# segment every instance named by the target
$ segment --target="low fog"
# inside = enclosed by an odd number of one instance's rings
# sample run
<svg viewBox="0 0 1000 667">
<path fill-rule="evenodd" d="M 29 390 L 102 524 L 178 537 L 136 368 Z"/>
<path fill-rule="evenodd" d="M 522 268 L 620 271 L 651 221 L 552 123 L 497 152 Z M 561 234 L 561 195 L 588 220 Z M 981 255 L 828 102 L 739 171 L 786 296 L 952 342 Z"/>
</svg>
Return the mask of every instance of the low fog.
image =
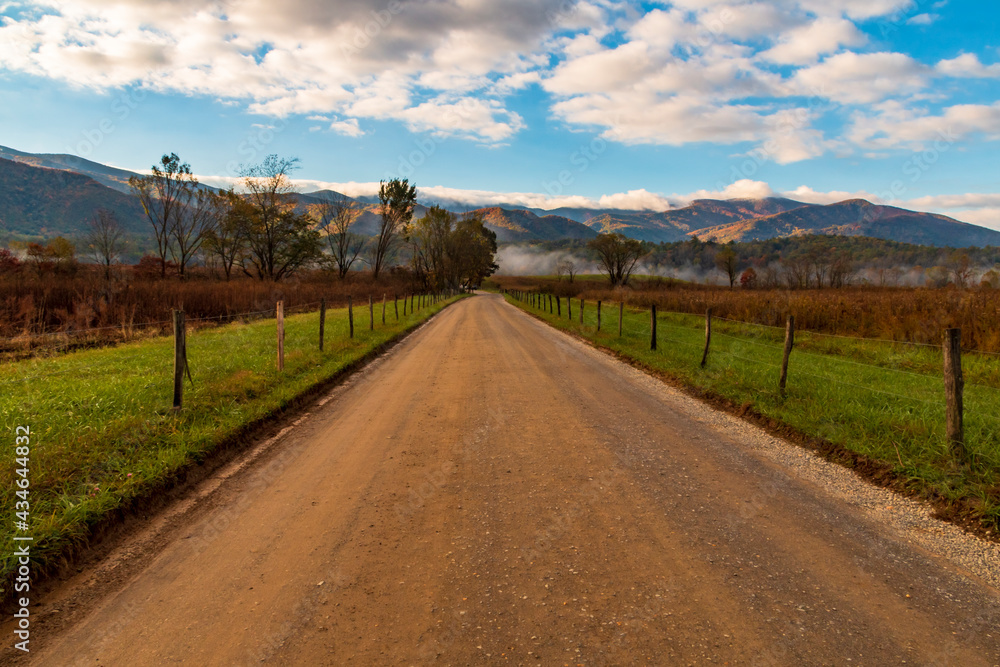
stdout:
<svg viewBox="0 0 1000 667">
<path fill-rule="evenodd" d="M 548 250 L 518 245 L 507 245 L 500 248 L 497 257 L 498 275 L 515 276 L 532 276 L 553 275 L 557 274 L 557 264 L 564 261 L 572 262 L 577 274 L 593 274 L 602 273 L 598 262 L 577 252 L 565 250 Z M 902 266 L 889 268 L 869 267 L 857 267 L 849 279 L 849 284 L 858 285 L 916 287 L 933 287 L 946 285 L 952 277 L 940 267 Z M 712 285 L 726 285 L 728 280 L 723 272 L 714 268 L 708 269 L 690 264 L 679 266 L 650 265 L 639 261 L 633 273 L 637 275 L 649 275 L 675 279 L 687 282 Z M 785 267 L 776 262 L 764 267 L 754 267 L 759 281 L 784 284 Z M 977 285 L 985 278 L 989 279 L 992 267 L 981 266 L 971 268 L 968 285 Z M 1000 275 L 993 278 L 1000 281 Z"/>
</svg>

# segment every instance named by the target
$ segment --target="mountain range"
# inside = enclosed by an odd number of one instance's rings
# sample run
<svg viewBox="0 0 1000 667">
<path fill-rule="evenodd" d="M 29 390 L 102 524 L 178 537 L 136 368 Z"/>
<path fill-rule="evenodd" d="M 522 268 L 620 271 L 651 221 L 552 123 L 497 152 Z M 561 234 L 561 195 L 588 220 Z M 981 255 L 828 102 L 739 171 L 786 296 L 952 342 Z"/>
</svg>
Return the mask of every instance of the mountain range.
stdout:
<svg viewBox="0 0 1000 667">
<path fill-rule="evenodd" d="M 501 205 L 486 206 L 470 212 L 481 216 L 502 243 L 592 238 L 603 232 L 617 232 L 643 241 L 670 242 L 687 240 L 695 236 L 704 241 L 746 241 L 812 234 L 865 236 L 923 245 L 959 247 L 978 246 L 1000 246 L 1000 232 L 935 214 L 916 212 L 855 199 L 827 205 L 810 204 L 779 197 L 756 199 L 694 200 L 688 206 L 661 211 L 638 211 L 614 209 L 562 208 L 549 211 Z M 127 179 L 135 173 L 69 155 L 28 153 L 0 146 L 0 232 L 27 237 L 80 234 L 97 208 L 113 209 L 126 228 L 140 235 L 149 229 L 137 199 L 131 193 Z M 358 233 L 371 234 L 378 230 L 377 205 L 371 197 L 358 197 L 361 212 L 355 228 Z M 339 193 L 320 191 L 296 195 L 302 209 Z M 428 208 L 422 203 L 415 211 L 415 218 L 422 217 Z"/>
</svg>

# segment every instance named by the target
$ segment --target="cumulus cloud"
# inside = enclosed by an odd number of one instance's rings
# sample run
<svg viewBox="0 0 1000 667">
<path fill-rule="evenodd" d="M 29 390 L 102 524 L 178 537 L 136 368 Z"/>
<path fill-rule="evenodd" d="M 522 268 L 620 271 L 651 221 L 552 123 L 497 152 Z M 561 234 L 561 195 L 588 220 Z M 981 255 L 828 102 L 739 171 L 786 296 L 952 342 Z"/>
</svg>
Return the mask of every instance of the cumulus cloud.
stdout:
<svg viewBox="0 0 1000 667">
<path fill-rule="evenodd" d="M 622 0 L 388 0 L 381 4 L 363 0 L 287 0 L 279 6 L 269 0 L 17 0 L 0 4 L 0 71 L 21 72 L 98 90 L 135 86 L 238 103 L 251 113 L 280 117 L 295 115 L 322 118 L 330 131 L 358 138 L 369 120 L 398 122 L 414 132 L 464 139 L 493 146 L 506 144 L 526 127 L 526 119 L 509 106 L 512 96 L 535 84 L 548 93 L 550 114 L 572 130 L 587 130 L 621 143 L 678 146 L 691 143 L 748 144 L 764 149 L 780 165 L 819 157 L 845 142 L 825 136 L 843 123 L 825 123 L 824 113 L 837 113 L 842 121 L 860 105 L 928 98 L 934 78 L 1000 78 L 1000 64 L 983 64 L 975 54 L 962 54 L 929 66 L 904 53 L 872 52 L 860 22 L 879 18 L 900 25 L 915 5 L 914 0 L 668 0 L 644 4 Z M 848 138 L 862 145 L 883 131 L 872 127 L 884 113 L 865 113 L 875 121 L 853 115 Z M 838 111 L 802 110 L 802 97 L 828 100 L 844 107 Z M 922 24 L 933 17 L 924 12 L 908 21 Z M 989 126 L 989 121 L 968 118 L 969 126 Z M 802 119 L 789 129 L 789 115 Z"/>
<path fill-rule="evenodd" d="M 804 93 L 817 95 L 848 104 L 872 104 L 897 95 L 912 93 L 922 90 L 928 85 L 929 69 L 906 54 L 885 52 L 864 54 L 845 52 L 826 58 L 821 63 L 798 70 L 794 79 Z"/>
<path fill-rule="evenodd" d="M 984 65 L 975 54 L 966 53 L 955 58 L 940 61 L 935 68 L 937 72 L 946 76 L 958 78 L 1000 78 L 1000 64 Z"/>
<path fill-rule="evenodd" d="M 939 114 L 929 113 L 922 109 L 915 109 L 896 102 L 890 102 L 876 107 L 874 113 L 857 112 L 847 135 L 857 144 L 877 148 L 895 148 L 902 147 L 921 149 L 932 143 L 941 151 L 946 150 L 958 141 L 971 135 L 980 135 L 991 140 L 1000 139 L 1000 102 L 990 105 L 970 104 L 947 107 Z"/>
<path fill-rule="evenodd" d="M 101 90 L 136 84 L 157 90 L 246 101 L 250 112 L 273 115 L 332 113 L 352 117 L 398 120 L 417 130 L 453 133 L 488 143 L 506 140 L 522 126 L 492 89 L 494 79 L 506 79 L 506 91 L 531 81 L 530 77 L 518 79 L 537 66 L 543 41 L 557 28 L 562 4 L 559 0 L 512 0 L 501 5 L 488 0 L 463 0 L 460 10 L 447 0 L 430 0 L 418 3 L 393 0 L 382 5 L 356 0 L 329 3 L 318 0 L 287 0 L 279 7 L 266 0 L 235 0 L 219 3 L 204 3 L 191 0 L 63 0 L 57 3 L 5 3 L 8 14 L 0 30 L 0 67 Z M 447 112 L 465 98 L 477 105 L 457 128 Z"/>
<path fill-rule="evenodd" d="M 345 120 L 332 122 L 329 127 L 333 131 L 344 136 L 355 137 L 359 137 L 365 135 L 365 131 L 360 128 L 358 120 L 353 118 Z"/>
<path fill-rule="evenodd" d="M 776 45 L 759 55 L 765 60 L 783 64 L 802 65 L 815 62 L 819 56 L 834 52 L 845 46 L 855 47 L 865 44 L 867 39 L 851 21 L 838 18 L 822 18 L 813 22 L 790 30 L 783 34 Z"/>
</svg>

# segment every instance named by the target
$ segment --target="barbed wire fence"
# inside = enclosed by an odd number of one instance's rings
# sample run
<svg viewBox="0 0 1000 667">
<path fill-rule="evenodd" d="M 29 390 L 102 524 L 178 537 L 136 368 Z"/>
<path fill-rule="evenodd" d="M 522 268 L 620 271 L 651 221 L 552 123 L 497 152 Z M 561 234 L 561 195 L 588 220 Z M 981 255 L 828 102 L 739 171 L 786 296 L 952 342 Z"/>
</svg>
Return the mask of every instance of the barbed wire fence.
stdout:
<svg viewBox="0 0 1000 667">
<path fill-rule="evenodd" d="M 804 377 L 811 379 L 810 392 L 845 405 L 869 423 L 860 425 L 829 419 L 814 420 L 817 434 L 835 441 L 853 429 L 876 430 L 879 442 L 891 444 L 891 456 L 905 468 L 907 455 L 945 444 L 956 465 L 1000 468 L 1000 388 L 994 383 L 1000 375 L 995 353 L 925 343 L 849 336 L 794 329 L 793 317 L 785 328 L 707 315 L 703 334 L 700 318 L 689 313 L 638 308 L 623 302 L 601 302 L 601 313 L 624 314 L 620 331 L 614 317 L 598 319 L 596 302 L 576 299 L 572 317 L 550 311 L 545 293 L 520 290 L 502 290 L 505 295 L 525 308 L 562 321 L 562 326 L 593 337 L 612 347 L 667 357 L 693 373 L 703 356 L 708 360 L 704 373 L 725 375 L 725 381 L 737 385 L 743 395 L 777 403 L 804 399 L 793 378 Z M 944 341 L 960 340 L 960 330 L 943 330 Z M 777 380 L 788 372 L 790 387 L 788 396 Z"/>
</svg>

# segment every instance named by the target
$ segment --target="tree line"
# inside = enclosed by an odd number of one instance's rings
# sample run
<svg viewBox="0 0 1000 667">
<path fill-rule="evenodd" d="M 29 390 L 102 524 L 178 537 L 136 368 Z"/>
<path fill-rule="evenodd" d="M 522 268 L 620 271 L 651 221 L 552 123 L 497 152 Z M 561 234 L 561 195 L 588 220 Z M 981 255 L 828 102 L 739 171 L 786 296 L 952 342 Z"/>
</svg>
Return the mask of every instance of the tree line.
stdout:
<svg viewBox="0 0 1000 667">
<path fill-rule="evenodd" d="M 980 285 L 1000 288 L 1000 247 L 948 248 L 921 246 L 874 238 L 818 235 L 777 238 L 758 241 L 721 243 L 691 238 L 685 241 L 666 243 L 641 242 L 616 234 L 602 234 L 588 242 L 575 241 L 545 242 L 536 245 L 542 249 L 568 252 L 580 258 L 597 262 L 613 287 L 627 284 L 636 267 L 656 276 L 688 271 L 704 280 L 720 279 L 731 288 L 836 288 L 860 284 L 892 286 L 906 283 L 939 287 L 951 284 L 960 287 Z M 576 268 L 571 260 L 563 259 L 555 265 L 556 274 L 573 278 Z"/>
<path fill-rule="evenodd" d="M 290 176 L 299 161 L 271 154 L 258 164 L 241 167 L 238 184 L 224 191 L 201 185 L 188 164 L 173 153 L 163 155 L 147 175 L 130 177 L 129 184 L 145 213 L 155 244 L 154 253 L 142 258 L 137 266 L 138 273 L 185 277 L 199 260 L 220 268 L 227 281 L 240 274 L 261 280 L 280 281 L 305 268 L 329 268 L 342 280 L 352 270 L 366 264 L 375 278 L 405 263 L 424 288 L 475 287 L 495 271 L 496 236 L 478 217 L 460 217 L 436 207 L 429 210 L 426 217 L 413 221 L 417 189 L 404 178 L 379 182 L 376 233 L 368 235 L 358 232 L 358 222 L 365 210 L 356 200 L 337 193 L 309 206 L 301 205 Z M 93 215 L 83 241 L 107 278 L 128 247 L 129 238 L 114 212 L 99 208 Z M 60 237 L 46 245 L 28 244 L 24 262 L 54 265 L 74 259 L 74 244 Z M 7 249 L 0 253 L 0 273 L 18 270 L 23 260 Z"/>
</svg>

